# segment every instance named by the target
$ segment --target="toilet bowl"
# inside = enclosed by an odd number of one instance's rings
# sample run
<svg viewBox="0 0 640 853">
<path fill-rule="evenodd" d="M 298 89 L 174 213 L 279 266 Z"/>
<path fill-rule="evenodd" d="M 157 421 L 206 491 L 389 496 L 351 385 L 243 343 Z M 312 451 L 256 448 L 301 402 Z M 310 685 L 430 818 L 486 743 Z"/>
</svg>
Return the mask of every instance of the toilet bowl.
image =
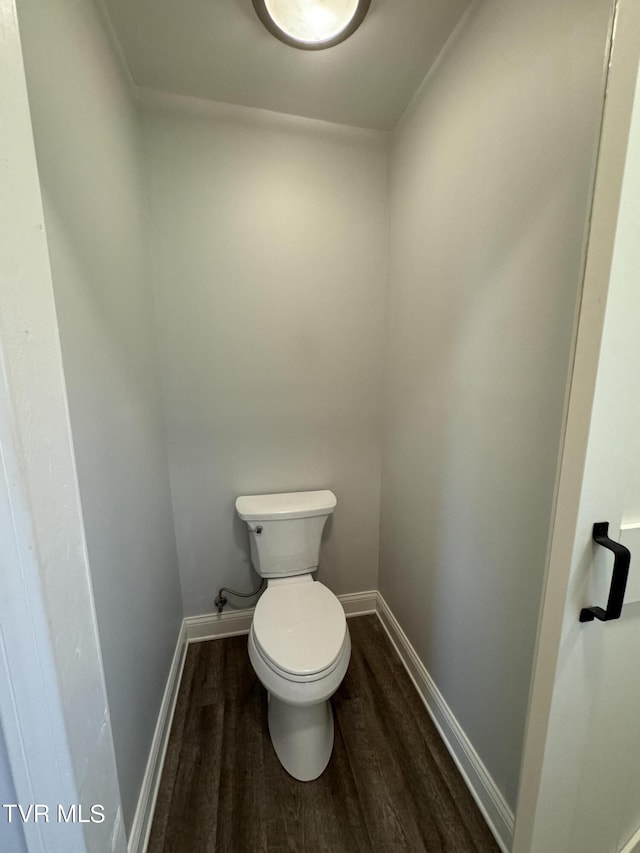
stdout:
<svg viewBox="0 0 640 853">
<path fill-rule="evenodd" d="M 310 781 L 321 775 L 330 760 L 334 738 L 333 715 L 329 699 L 342 682 L 350 661 L 351 641 L 343 608 L 334 594 L 310 574 L 317 567 L 322 531 L 326 519 L 337 503 L 332 492 L 307 492 L 237 498 L 236 509 L 249 526 L 253 562 L 258 573 L 268 578 L 268 586 L 256 606 L 248 642 L 249 658 L 258 678 L 268 692 L 268 727 L 276 755 L 287 772 L 299 781 Z"/>
</svg>

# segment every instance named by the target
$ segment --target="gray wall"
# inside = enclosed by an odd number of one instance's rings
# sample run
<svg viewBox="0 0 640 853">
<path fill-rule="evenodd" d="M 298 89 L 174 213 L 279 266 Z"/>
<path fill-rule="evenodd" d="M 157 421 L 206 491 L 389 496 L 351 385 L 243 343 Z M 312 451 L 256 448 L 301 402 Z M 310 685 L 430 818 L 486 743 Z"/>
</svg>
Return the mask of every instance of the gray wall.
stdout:
<svg viewBox="0 0 640 853">
<path fill-rule="evenodd" d="M 608 0 L 485 1 L 474 4 L 393 134 L 390 170 L 390 287 L 382 490 L 380 589 L 510 806 L 515 806 L 522 741 L 574 319 L 601 106 L 601 78 L 610 7 Z"/>
<path fill-rule="evenodd" d="M 336 491 L 338 507 L 327 528 L 319 578 L 338 594 L 377 586 L 380 461 L 380 411 L 387 235 L 386 179 L 387 135 L 249 109 L 180 98 L 147 95 L 145 99 L 144 120 L 151 207 L 152 239 L 170 453 L 171 476 L 185 614 L 211 612 L 216 591 L 221 584 L 247 589 L 256 584 L 250 568 L 246 526 L 235 517 L 233 506 L 236 495 L 325 488 Z"/>
<path fill-rule="evenodd" d="M 66 378 L 76 459 L 125 822 L 130 827 L 182 614 L 171 509 L 154 324 L 154 307 L 147 254 L 138 125 L 132 96 L 94 3 L 76 0 L 36 3 L 21 0 L 19 13 Z"/>
</svg>

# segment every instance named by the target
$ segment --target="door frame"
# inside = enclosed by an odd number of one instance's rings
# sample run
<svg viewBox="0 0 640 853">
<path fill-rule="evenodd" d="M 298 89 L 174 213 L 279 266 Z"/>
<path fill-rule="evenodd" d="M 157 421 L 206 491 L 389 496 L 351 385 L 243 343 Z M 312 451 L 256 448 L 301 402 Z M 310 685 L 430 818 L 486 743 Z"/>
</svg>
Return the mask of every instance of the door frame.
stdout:
<svg viewBox="0 0 640 853">
<path fill-rule="evenodd" d="M 640 4 L 635 0 L 618 0 L 616 5 L 603 115 L 582 288 L 577 314 L 573 348 L 573 360 L 566 401 L 563 438 L 559 461 L 553 512 L 547 552 L 547 563 L 538 630 L 521 771 L 512 853 L 530 853 L 536 822 L 545 818 L 538 813 L 539 792 L 544 763 L 546 742 L 559 657 L 591 418 L 622 189 L 629 133 L 640 63 Z"/>
<path fill-rule="evenodd" d="M 0 555 L 2 598 L 0 605 L 0 720 L 6 744 L 12 787 L 19 805 L 41 804 L 49 806 L 49 821 L 30 819 L 20 826 L 27 853 L 83 853 L 87 851 L 124 853 L 126 845 L 107 700 L 72 443 L 47 243 L 15 0 L 0 0 L 0 231 L 4 238 L 0 242 Z M 57 806 L 81 805 L 86 817 L 91 803 L 105 804 L 104 823 L 57 822 Z M 0 826 L 9 813 L 2 808 Z"/>
</svg>

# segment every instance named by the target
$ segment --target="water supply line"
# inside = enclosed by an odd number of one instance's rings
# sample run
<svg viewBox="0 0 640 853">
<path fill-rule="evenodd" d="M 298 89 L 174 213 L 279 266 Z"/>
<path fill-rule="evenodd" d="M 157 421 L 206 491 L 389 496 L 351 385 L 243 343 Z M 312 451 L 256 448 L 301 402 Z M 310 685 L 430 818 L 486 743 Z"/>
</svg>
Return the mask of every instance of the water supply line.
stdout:
<svg viewBox="0 0 640 853">
<path fill-rule="evenodd" d="M 257 589 L 249 592 L 240 592 L 229 588 L 221 587 L 214 602 L 214 604 L 219 614 L 221 614 L 228 601 L 228 600 L 224 593 L 243 598 L 251 598 L 257 596 L 262 590 L 265 584 L 265 580 L 263 577 Z"/>
</svg>

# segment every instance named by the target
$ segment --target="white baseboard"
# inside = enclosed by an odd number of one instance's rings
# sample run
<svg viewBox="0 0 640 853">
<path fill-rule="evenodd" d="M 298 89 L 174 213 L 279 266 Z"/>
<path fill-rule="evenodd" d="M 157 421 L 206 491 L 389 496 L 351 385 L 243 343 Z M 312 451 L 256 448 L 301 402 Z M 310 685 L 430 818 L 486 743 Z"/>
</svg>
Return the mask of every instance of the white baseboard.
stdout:
<svg viewBox="0 0 640 853">
<path fill-rule="evenodd" d="M 187 638 L 184 619 L 180 630 L 165 689 L 152 742 L 135 814 L 128 842 L 128 853 L 145 853 L 148 843 L 157 796 L 179 689 L 187 648 Z"/>
<path fill-rule="evenodd" d="M 197 616 L 184 618 L 185 629 L 188 643 L 235 636 L 249 633 L 254 611 L 254 607 L 229 612 L 204 614 Z M 338 596 L 347 617 L 376 613 L 377 591 L 372 590 L 363 592 L 346 594 Z"/>
<path fill-rule="evenodd" d="M 338 597 L 344 609 L 347 618 L 351 617 L 376 613 L 378 592 L 375 590 L 339 595 Z"/>
<path fill-rule="evenodd" d="M 185 618 L 184 623 L 188 643 L 231 637 L 249 633 L 255 607 L 219 613 L 210 613 Z"/>
<path fill-rule="evenodd" d="M 394 616 L 379 592 L 373 590 L 338 596 L 348 617 L 377 613 L 380 620 L 460 772 L 503 852 L 509 852 L 513 835 L 514 817 L 512 812 Z M 213 613 L 185 618 L 182 623 L 161 706 L 128 845 L 128 853 L 145 853 L 147 845 L 181 677 L 189 643 L 248 634 L 255 608 L 220 613 Z M 634 848 L 630 847 L 625 853 L 632 853 Z"/>
<path fill-rule="evenodd" d="M 640 849 L 640 827 L 627 843 L 622 850 L 621 853 L 637 853 Z"/>
<path fill-rule="evenodd" d="M 382 596 L 377 593 L 377 613 L 380 620 L 452 757 L 503 853 L 511 850 L 514 826 L 514 815 L 480 758 L 429 674 Z"/>
</svg>

